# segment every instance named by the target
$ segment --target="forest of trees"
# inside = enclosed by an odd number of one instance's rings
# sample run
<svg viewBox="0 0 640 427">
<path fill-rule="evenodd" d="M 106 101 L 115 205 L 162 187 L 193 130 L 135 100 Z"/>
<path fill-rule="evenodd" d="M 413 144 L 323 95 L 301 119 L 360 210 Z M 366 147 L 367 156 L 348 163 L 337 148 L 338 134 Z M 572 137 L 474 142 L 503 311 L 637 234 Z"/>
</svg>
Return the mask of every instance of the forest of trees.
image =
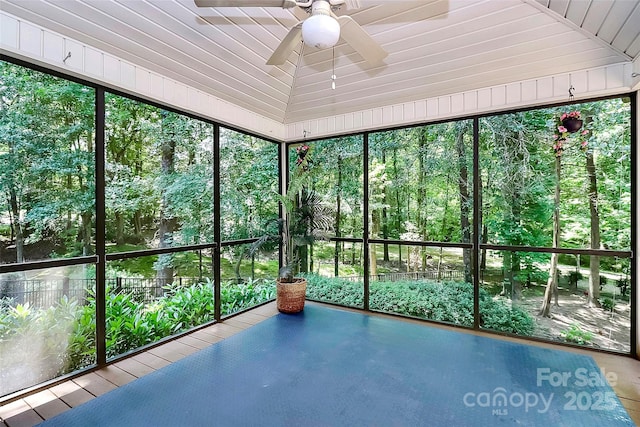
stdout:
<svg viewBox="0 0 640 427">
<path fill-rule="evenodd" d="M 323 278 L 340 278 L 345 282 L 322 282 L 323 300 L 362 307 L 365 301 L 362 284 L 371 280 L 372 308 L 387 311 L 406 303 L 427 319 L 450 321 L 445 312 L 473 321 L 473 284 L 481 286 L 480 326 L 504 330 L 494 315 L 514 316 L 511 307 L 522 307 L 527 315 L 548 318 L 564 304 L 562 297 L 583 300 L 589 314 L 575 321 L 583 330 L 607 308 L 622 319 L 614 327 L 627 347 L 630 339 L 629 285 L 631 240 L 631 106 L 628 97 L 603 100 L 310 141 L 311 178 L 308 190 L 332 219 L 320 241 L 306 247 L 301 272 Z M 275 278 L 278 270 L 278 244 L 250 256 L 251 240 L 276 233 L 279 213 L 279 144 L 107 91 L 104 97 L 104 154 L 104 175 L 96 167 L 96 88 L 0 61 L 0 267 L 10 265 L 0 276 L 0 300 L 9 284 L 58 275 L 92 281 L 97 275 L 93 261 L 82 260 L 65 269 L 41 271 L 11 267 L 31 261 L 80 259 L 97 253 L 98 235 L 105 237 L 107 278 L 138 278 L 168 285 L 178 278 L 197 278 L 211 286 L 213 275 L 213 245 L 221 245 L 220 276 L 225 281 L 255 285 L 258 278 Z M 584 125 L 573 134 L 561 129 L 561 115 L 579 110 Z M 453 299 L 447 302 L 428 300 L 428 311 L 415 302 L 436 288 Z M 553 339 L 558 335 L 536 329 L 527 316 L 525 333 Z M 287 144 L 290 169 L 295 167 L 297 144 Z M 136 251 L 165 248 L 167 253 L 137 256 Z M 104 212 L 97 212 L 96 194 L 104 195 Z M 199 249 L 170 252 L 172 248 L 199 245 Z M 104 218 L 104 230 L 96 230 L 97 218 Z M 384 281 L 405 283 L 400 286 L 379 284 Z"/>
</svg>

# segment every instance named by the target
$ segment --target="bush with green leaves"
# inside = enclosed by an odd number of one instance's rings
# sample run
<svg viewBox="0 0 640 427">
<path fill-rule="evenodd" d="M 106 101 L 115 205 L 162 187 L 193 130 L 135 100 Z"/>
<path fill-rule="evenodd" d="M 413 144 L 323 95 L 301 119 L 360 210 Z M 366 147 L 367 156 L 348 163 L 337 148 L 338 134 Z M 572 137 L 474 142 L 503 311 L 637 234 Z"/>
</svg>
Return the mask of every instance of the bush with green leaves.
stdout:
<svg viewBox="0 0 640 427">
<path fill-rule="evenodd" d="M 585 345 L 590 343 L 593 338 L 593 334 L 591 332 L 582 330 L 579 324 L 572 324 L 569 329 L 561 331 L 561 335 L 565 341 L 581 345 Z"/>
<path fill-rule="evenodd" d="M 250 307 L 257 305 L 275 298 L 276 290 L 276 286 L 274 281 L 270 281 L 258 279 L 252 281 L 250 280 L 243 284 L 237 284 L 232 282 L 222 285 L 221 290 L 221 311 L 223 315 L 231 314 Z"/>
<path fill-rule="evenodd" d="M 81 317 L 82 309 L 76 300 L 63 297 L 57 304 L 46 309 L 35 309 L 26 304 L 13 305 L 9 303 L 0 304 L 0 379 L 0 395 L 4 395 L 52 378 L 73 370 L 75 361 L 70 356 L 70 337 L 74 332 L 77 319 Z"/>
<path fill-rule="evenodd" d="M 17 305 L 9 299 L 0 299 L 0 375 L 1 381 L 0 395 L 4 395 L 95 363 L 96 347 L 96 310 L 95 295 L 89 295 L 85 305 L 80 305 L 77 300 L 64 297 L 56 304 L 46 309 L 35 309 L 25 305 Z M 164 295 L 151 303 L 137 302 L 131 294 L 124 293 L 114 294 L 108 289 L 106 300 L 106 339 L 107 357 L 111 358 L 177 333 L 214 320 L 214 289 L 210 280 L 186 287 L 168 286 Z M 221 308 L 223 316 L 273 299 L 275 295 L 275 283 L 260 281 L 250 281 L 243 284 L 228 283 L 223 285 L 221 291 Z"/>
<path fill-rule="evenodd" d="M 601 302 L 601 306 L 603 310 L 611 312 L 614 311 L 615 305 L 615 301 L 611 298 L 603 298 Z"/>
<path fill-rule="evenodd" d="M 370 287 L 370 309 L 395 313 L 465 326 L 473 326 L 473 284 L 451 281 L 444 282 L 422 281 L 398 281 L 396 282 L 371 282 Z M 494 300 L 489 293 L 480 289 L 480 302 L 481 324 L 483 328 L 521 335 L 531 335 L 535 327 L 534 320 L 528 313 L 518 307 L 511 307 L 500 300 Z M 352 282 L 344 279 L 323 277 L 316 275 L 307 275 L 308 284 L 307 295 L 310 299 L 335 303 L 348 306 L 363 307 L 363 283 Z"/>
</svg>

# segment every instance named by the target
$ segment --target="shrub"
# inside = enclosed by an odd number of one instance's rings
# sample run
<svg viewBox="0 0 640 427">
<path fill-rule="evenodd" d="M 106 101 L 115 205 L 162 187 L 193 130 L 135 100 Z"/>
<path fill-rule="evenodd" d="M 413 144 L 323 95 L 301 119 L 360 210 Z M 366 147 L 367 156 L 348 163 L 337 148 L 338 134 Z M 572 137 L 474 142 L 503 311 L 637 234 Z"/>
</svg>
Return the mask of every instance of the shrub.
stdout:
<svg viewBox="0 0 640 427">
<path fill-rule="evenodd" d="M 275 298 L 276 290 L 276 286 L 274 281 L 267 281 L 259 279 L 242 284 L 238 284 L 231 282 L 222 285 L 221 290 L 221 311 L 223 315 L 230 314 L 259 304 Z"/>
<path fill-rule="evenodd" d="M 473 285 L 463 282 L 400 281 L 396 282 L 372 282 L 370 288 L 370 309 L 395 313 L 466 326 L 473 326 Z M 499 300 L 495 300 L 484 289 L 480 289 L 480 302 L 481 324 L 484 328 L 522 335 L 531 335 L 536 327 L 533 318 L 525 311 L 517 307 L 511 307 Z M 343 305 L 363 307 L 363 288 L 361 283 L 352 282 L 339 278 L 329 278 L 311 274 L 306 276 L 308 281 L 307 296 L 312 299 L 332 302 Z"/>
<path fill-rule="evenodd" d="M 561 335 L 565 341 L 582 345 L 585 345 L 590 343 L 593 337 L 592 333 L 587 331 L 583 331 L 578 324 L 572 324 L 569 329 L 561 331 Z"/>
<path fill-rule="evenodd" d="M 79 369 L 95 363 L 96 345 L 95 295 L 89 295 L 86 305 L 81 306 L 76 299 L 63 298 L 52 307 L 45 309 L 34 309 L 26 305 L 17 305 L 9 299 L 0 299 L 0 375 L 3 379 L 0 394 L 4 395 L 20 389 Z M 106 337 L 107 357 L 111 358 L 214 319 L 214 294 L 212 282 L 208 281 L 185 287 L 169 286 L 165 295 L 148 304 L 136 301 L 131 293 L 113 294 L 107 289 L 106 308 Z M 275 298 L 275 284 L 261 281 L 252 281 L 245 284 L 223 284 L 221 292 L 222 315 L 229 314 Z"/>
<path fill-rule="evenodd" d="M 615 307 L 615 302 L 613 299 L 609 298 L 604 298 L 601 302 L 601 304 L 602 308 L 606 311 L 613 311 Z"/>
<path fill-rule="evenodd" d="M 346 279 L 325 277 L 314 274 L 309 274 L 304 276 L 308 280 L 307 293 L 307 297 L 315 300 L 334 303 L 347 306 L 356 307 L 363 307 L 363 287 L 361 282 L 354 282 Z"/>
</svg>

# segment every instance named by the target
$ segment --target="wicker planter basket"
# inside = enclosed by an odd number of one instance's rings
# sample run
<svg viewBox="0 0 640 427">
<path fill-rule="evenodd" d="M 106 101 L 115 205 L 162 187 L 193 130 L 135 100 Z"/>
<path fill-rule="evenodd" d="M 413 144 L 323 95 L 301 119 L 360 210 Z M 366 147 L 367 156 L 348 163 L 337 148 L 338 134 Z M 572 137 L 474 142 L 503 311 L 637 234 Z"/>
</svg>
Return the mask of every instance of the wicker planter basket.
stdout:
<svg viewBox="0 0 640 427">
<path fill-rule="evenodd" d="M 277 308 L 280 312 L 287 313 L 297 313 L 303 311 L 306 294 L 307 280 L 302 278 L 295 278 L 293 283 L 282 283 L 279 278 L 277 281 Z"/>
</svg>

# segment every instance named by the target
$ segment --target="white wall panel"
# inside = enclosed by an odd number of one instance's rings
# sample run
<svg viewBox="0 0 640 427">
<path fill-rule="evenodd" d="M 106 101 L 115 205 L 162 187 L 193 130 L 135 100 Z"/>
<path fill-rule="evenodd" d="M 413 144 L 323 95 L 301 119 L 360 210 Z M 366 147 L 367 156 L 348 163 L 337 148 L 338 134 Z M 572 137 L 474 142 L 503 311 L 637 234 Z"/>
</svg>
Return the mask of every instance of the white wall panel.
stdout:
<svg viewBox="0 0 640 427">
<path fill-rule="evenodd" d="M 136 92 L 146 95 L 150 94 L 151 80 L 151 73 L 143 69 L 136 67 Z M 203 105 L 201 105 L 202 108 L 207 108 Z M 200 101 L 203 102 L 204 100 Z"/>
<path fill-rule="evenodd" d="M 428 118 L 434 118 L 438 117 L 438 99 L 431 98 L 426 100 L 427 119 Z"/>
<path fill-rule="evenodd" d="M 327 134 L 333 134 L 335 131 L 335 117 L 330 117 L 325 119 L 327 119 L 328 126 L 327 124 Z"/>
<path fill-rule="evenodd" d="M 25 53 L 36 56 L 41 56 L 42 42 L 42 30 L 35 26 L 25 22 L 19 22 L 19 34 L 18 49 Z"/>
<path fill-rule="evenodd" d="M 404 112 L 404 106 L 402 105 L 395 105 L 393 106 L 392 107 L 392 117 L 391 119 L 393 123 L 403 120 Z"/>
<path fill-rule="evenodd" d="M 352 122 L 352 127 L 355 129 L 361 129 L 363 125 L 363 114 L 362 112 L 358 112 L 358 113 L 353 115 L 354 117 L 353 124 Z"/>
<path fill-rule="evenodd" d="M 101 52 L 91 48 L 86 47 L 84 51 L 85 56 L 84 60 L 85 64 L 84 69 L 87 74 L 96 77 L 103 77 L 104 69 L 104 56 Z"/>
<path fill-rule="evenodd" d="M 403 116 L 404 120 L 408 120 L 411 121 L 415 119 L 415 103 L 412 102 L 402 103 Z"/>
<path fill-rule="evenodd" d="M 382 108 L 383 116 L 383 120 L 382 124 L 390 126 L 394 123 L 393 116 L 393 106 L 386 106 Z"/>
<path fill-rule="evenodd" d="M 223 121 L 235 127 L 276 139 L 284 139 L 285 127 L 280 123 L 209 95 L 205 95 L 206 101 L 195 103 L 189 102 L 189 87 L 182 85 L 176 87 L 176 81 L 105 53 L 91 46 L 83 44 L 0 11 L 0 45 L 2 53 L 97 83 L 154 101 L 168 105 L 174 105 L 217 121 Z M 63 61 L 70 51 L 72 56 Z M 212 115 L 212 110 L 219 114 Z"/>
<path fill-rule="evenodd" d="M 104 54 L 103 59 L 104 69 L 102 74 L 104 79 L 109 82 L 119 82 L 120 76 L 120 61 L 116 58 L 110 55 Z"/>
<path fill-rule="evenodd" d="M 464 104 L 464 111 L 469 112 L 477 110 L 478 106 L 478 95 L 476 91 L 468 91 L 470 92 L 466 92 L 463 94 Z"/>
<path fill-rule="evenodd" d="M 426 100 L 419 100 L 414 103 L 415 105 L 415 116 L 416 120 L 422 119 L 426 119 L 427 115 L 427 104 Z M 372 126 L 372 124 L 369 125 Z"/>
<path fill-rule="evenodd" d="M 537 98 L 537 88 L 536 81 L 526 81 L 521 83 L 521 101 L 526 102 L 535 101 Z"/>
<path fill-rule="evenodd" d="M 537 99 L 548 99 L 553 98 L 553 87 L 554 79 L 551 77 L 546 77 L 537 79 L 536 86 L 537 84 Z"/>
<path fill-rule="evenodd" d="M 464 112 L 464 94 L 456 94 L 451 96 L 451 100 L 450 105 L 451 109 L 451 113 L 456 114 L 460 114 Z"/>
<path fill-rule="evenodd" d="M 134 89 L 135 91 L 136 85 L 136 67 L 130 64 L 125 62 L 121 62 L 120 64 L 121 70 L 120 68 L 121 73 L 120 78 L 122 85 L 128 89 Z"/>
<path fill-rule="evenodd" d="M 588 91 L 588 75 L 586 71 L 584 72 L 576 72 L 571 74 L 570 79 L 570 86 L 573 86 L 574 90 L 574 93 L 583 93 Z"/>
<path fill-rule="evenodd" d="M 640 76 L 632 79 L 633 64 L 615 64 L 583 71 L 543 77 L 507 85 L 501 85 L 460 93 L 370 110 L 372 120 L 363 120 L 360 128 L 348 129 L 348 132 L 380 129 L 381 128 L 432 122 L 438 120 L 462 116 L 487 113 L 515 108 L 555 103 L 568 100 L 570 84 L 574 85 L 574 97 L 576 101 L 593 97 L 620 94 L 630 92 L 632 84 L 640 85 Z M 288 130 L 298 128 L 302 124 L 303 128 L 312 124 L 312 120 L 287 125 L 286 140 L 296 140 L 301 138 Z M 314 138 L 341 133 L 336 129 L 325 134 L 314 135 Z M 349 114 L 339 116 L 343 120 L 349 120 Z M 364 114 L 360 110 L 350 115 Z M 397 116 L 399 111 L 403 112 L 402 117 Z M 411 103 L 414 107 L 410 108 Z"/>
<path fill-rule="evenodd" d="M 189 88 L 185 85 L 177 83 L 174 83 L 174 105 L 187 109 L 189 107 L 188 96 L 188 90 Z"/>
<path fill-rule="evenodd" d="M 377 108 L 373 109 L 373 121 L 370 126 L 377 126 L 382 122 L 383 114 L 383 109 L 381 108 Z"/>
<path fill-rule="evenodd" d="M 10 49 L 14 50 L 18 50 L 19 46 L 18 45 L 19 38 L 18 21 L 15 19 L 6 15 L 0 13 L 0 46 Z"/>
<path fill-rule="evenodd" d="M 451 97 L 449 96 L 443 96 L 438 98 L 438 104 L 437 115 L 441 116 L 445 116 L 450 114 L 451 112 Z"/>
<path fill-rule="evenodd" d="M 603 68 L 599 68 L 601 69 L 590 70 L 588 76 L 589 85 L 588 90 L 591 91 L 598 91 L 603 90 L 607 87 L 606 80 L 606 70 Z"/>
<path fill-rule="evenodd" d="M 164 95 L 164 79 L 159 75 L 155 73 L 150 73 L 151 77 L 150 92 L 151 97 L 158 99 L 162 99 Z"/>
<path fill-rule="evenodd" d="M 373 122 L 373 110 L 365 110 L 363 113 L 363 128 L 367 128 L 372 126 Z"/>
<path fill-rule="evenodd" d="M 484 88 L 486 89 L 481 89 L 477 91 L 478 97 L 478 109 L 481 111 L 487 109 L 489 109 L 492 105 L 492 93 L 490 88 Z"/>
<path fill-rule="evenodd" d="M 522 88 L 520 83 L 516 83 L 512 84 L 506 85 L 506 104 L 515 104 L 520 102 L 522 98 Z"/>
<path fill-rule="evenodd" d="M 55 61 L 65 57 L 64 46 L 64 40 L 61 36 L 47 32 L 43 32 L 43 55 L 46 59 Z"/>
<path fill-rule="evenodd" d="M 491 88 L 491 105 L 498 108 L 503 107 L 506 102 L 506 87 L 501 85 L 496 87 Z"/>
<path fill-rule="evenodd" d="M 568 89 L 569 91 L 570 83 L 569 74 L 554 76 L 553 81 L 553 97 L 564 97 L 568 98 L 569 94 Z"/>
<path fill-rule="evenodd" d="M 567 100 L 569 85 L 574 84 L 576 100 L 597 96 L 610 95 L 628 92 L 638 81 L 631 78 L 631 65 L 615 64 L 598 67 L 576 73 L 564 73 L 503 85 L 492 86 L 447 95 L 373 108 L 284 125 L 276 121 L 182 84 L 176 85 L 177 81 L 152 71 L 107 54 L 96 48 L 62 36 L 0 11 L 0 45 L 3 53 L 133 94 L 154 101 L 179 107 L 224 123 L 275 139 L 292 140 L 301 139 L 305 130 L 312 129 L 314 138 L 342 133 L 440 120 L 458 116 L 485 113 L 523 106 L 532 106 Z M 199 93 L 197 102 L 193 100 L 193 93 Z M 69 51 L 72 57 L 62 62 Z"/>
<path fill-rule="evenodd" d="M 625 72 L 626 66 L 622 64 L 616 65 L 610 66 L 605 68 L 606 76 L 606 83 L 607 89 L 612 88 L 617 88 L 625 85 Z"/>
<path fill-rule="evenodd" d="M 343 115 L 344 119 L 344 128 L 347 132 L 351 131 L 355 129 L 355 122 L 354 117 L 355 119 L 355 114 L 353 114 Z M 311 123 L 312 127 L 313 135 L 317 135 L 318 134 L 317 129 L 317 127 L 313 127 L 313 123 L 318 121 L 314 119 Z"/>
</svg>

